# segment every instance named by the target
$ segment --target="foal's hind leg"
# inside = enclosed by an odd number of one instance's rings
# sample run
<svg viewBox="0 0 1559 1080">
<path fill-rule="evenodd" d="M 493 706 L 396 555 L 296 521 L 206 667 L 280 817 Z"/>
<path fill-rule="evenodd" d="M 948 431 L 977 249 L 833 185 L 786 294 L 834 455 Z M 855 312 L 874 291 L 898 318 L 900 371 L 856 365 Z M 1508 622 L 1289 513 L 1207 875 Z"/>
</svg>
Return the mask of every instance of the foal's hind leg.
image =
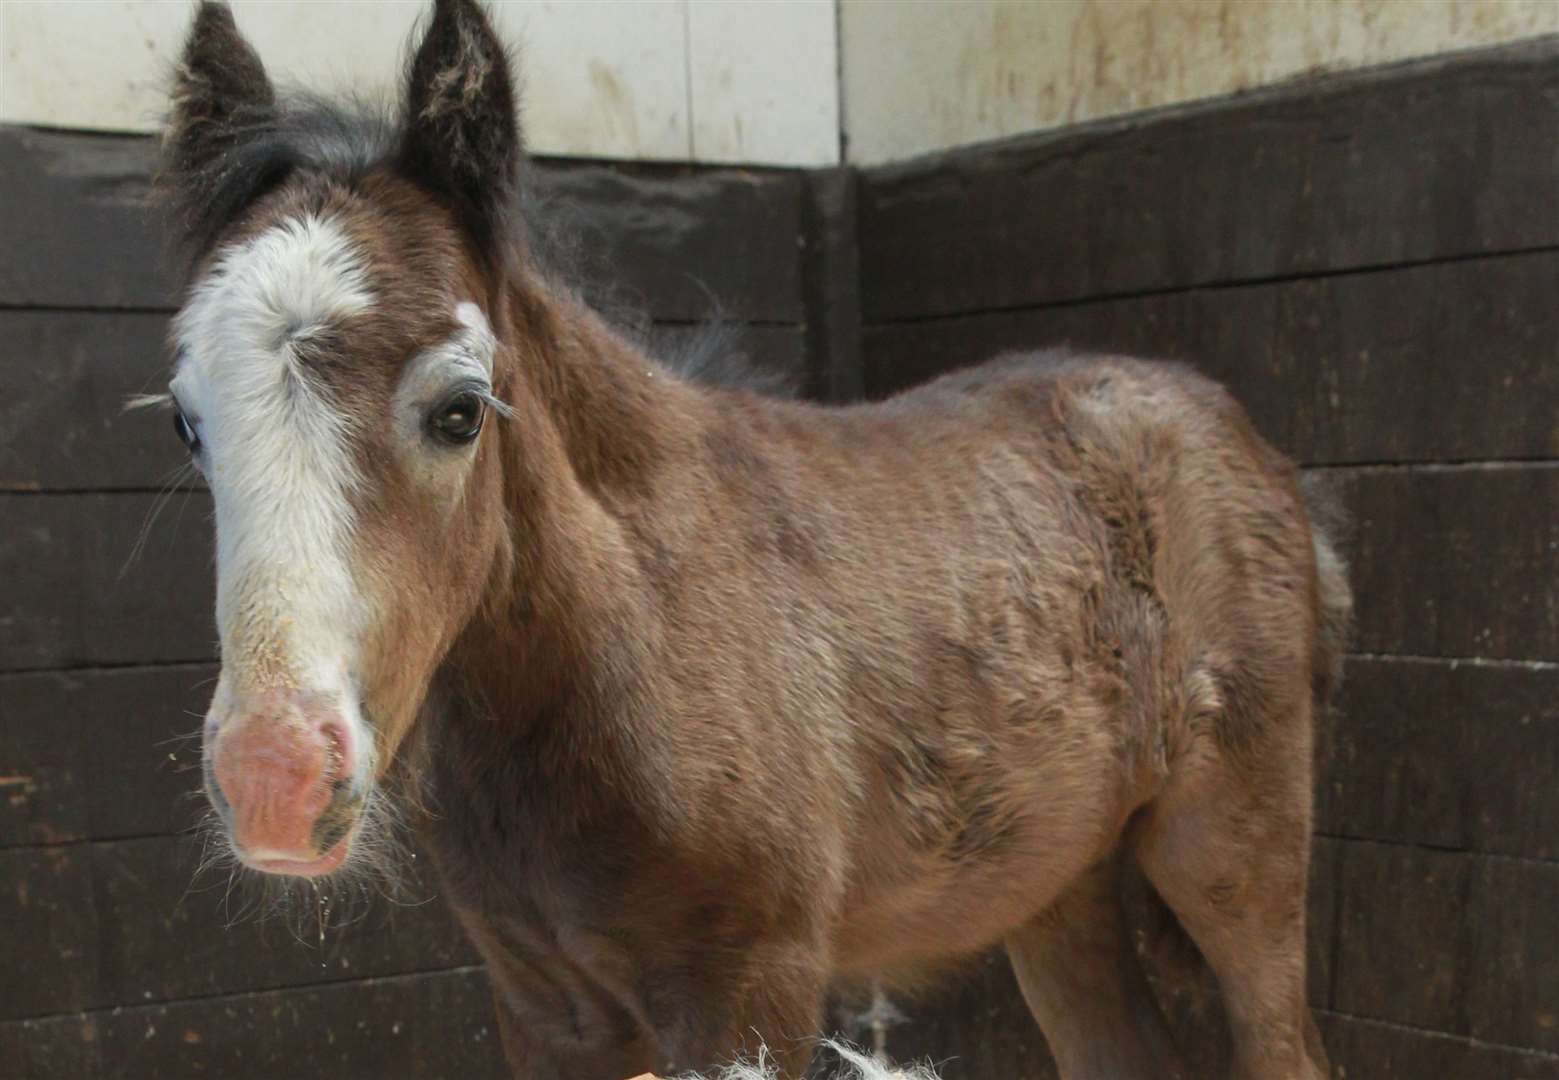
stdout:
<svg viewBox="0 0 1559 1080">
<path fill-rule="evenodd" d="M 1149 808 L 1138 836 L 1137 857 L 1146 875 L 1192 937 L 1219 980 L 1234 1043 L 1234 1074 L 1242 1080 L 1324 1080 L 1328 1073 L 1326 1057 L 1305 1000 L 1305 903 L 1310 835 L 1311 773 L 1308 702 L 1303 716 L 1264 729 L 1264 746 L 1245 748 L 1238 763 L 1211 739 L 1201 740 L 1177 767 L 1168 787 Z"/>
<path fill-rule="evenodd" d="M 1052 907 L 1006 938 L 1007 950 L 1028 1005 L 1042 1029 L 1064 1080 L 1161 1080 L 1184 1075 L 1175 1048 L 1125 932 L 1119 898 L 1117 864 L 1112 860 L 1092 869 L 1067 889 Z"/>
</svg>

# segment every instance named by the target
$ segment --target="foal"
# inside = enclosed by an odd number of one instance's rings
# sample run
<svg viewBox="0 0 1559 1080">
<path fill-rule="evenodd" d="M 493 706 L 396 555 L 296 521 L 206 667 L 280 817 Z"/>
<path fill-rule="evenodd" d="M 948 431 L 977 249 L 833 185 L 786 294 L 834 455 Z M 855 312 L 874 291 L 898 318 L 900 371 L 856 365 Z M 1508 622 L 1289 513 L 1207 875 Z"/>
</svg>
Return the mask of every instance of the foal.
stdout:
<svg viewBox="0 0 1559 1080">
<path fill-rule="evenodd" d="M 830 984 L 868 976 L 907 977 L 1002 941 L 1065 1077 L 1117 1080 L 1172 1075 L 1180 1068 L 1123 926 L 1115 873 L 1134 859 L 1219 976 L 1233 1031 L 1237 1074 L 1250 1080 L 1320 1080 L 1326 1063 L 1304 1000 L 1305 885 L 1310 830 L 1312 714 L 1335 676 L 1349 599 L 1339 562 L 1308 516 L 1294 473 L 1220 388 L 1184 369 L 1114 358 L 1013 356 L 877 405 L 827 409 L 691 384 L 634 349 L 538 267 L 521 240 L 521 144 L 505 51 L 472 0 L 440 0 L 409 67 L 398 120 L 373 124 L 317 103 L 282 101 L 224 6 L 202 5 L 182 59 L 162 178 L 189 262 L 189 288 L 175 325 L 177 426 L 215 497 L 221 674 L 204 728 L 205 786 L 237 858 L 258 872 L 311 878 L 349 867 L 369 842 L 363 808 L 396 778 L 411 784 L 446 897 L 487 962 L 507 1056 L 517 1077 L 599 1080 L 701 1067 L 768 1042 L 786 1076 L 802 1075 Z"/>
</svg>

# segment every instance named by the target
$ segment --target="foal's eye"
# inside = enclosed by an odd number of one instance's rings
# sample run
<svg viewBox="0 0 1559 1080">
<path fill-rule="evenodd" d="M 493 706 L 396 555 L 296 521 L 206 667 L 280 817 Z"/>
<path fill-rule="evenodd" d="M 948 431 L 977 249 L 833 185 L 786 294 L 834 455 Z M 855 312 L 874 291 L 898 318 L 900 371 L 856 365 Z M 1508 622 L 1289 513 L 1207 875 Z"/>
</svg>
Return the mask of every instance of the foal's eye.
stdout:
<svg viewBox="0 0 1559 1080">
<path fill-rule="evenodd" d="M 456 443 L 467 443 L 475 439 L 482 427 L 485 409 L 481 399 L 476 393 L 469 391 L 458 391 L 442 402 L 430 415 L 427 422 L 431 431 L 444 440 Z"/>
<path fill-rule="evenodd" d="M 195 428 L 181 409 L 176 408 L 173 417 L 173 422 L 176 433 L 192 455 L 198 453 L 201 447 L 201 441 Z"/>
</svg>

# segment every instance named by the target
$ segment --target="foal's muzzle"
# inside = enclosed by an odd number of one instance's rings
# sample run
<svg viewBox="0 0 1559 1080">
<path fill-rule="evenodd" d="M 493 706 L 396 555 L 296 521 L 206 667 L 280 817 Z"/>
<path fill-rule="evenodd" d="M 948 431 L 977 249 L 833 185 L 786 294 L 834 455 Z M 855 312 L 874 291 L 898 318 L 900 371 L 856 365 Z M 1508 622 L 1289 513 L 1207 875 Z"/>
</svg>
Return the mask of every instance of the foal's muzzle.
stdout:
<svg viewBox="0 0 1559 1080">
<path fill-rule="evenodd" d="M 361 815 L 364 788 L 357 777 L 361 755 L 354 727 L 337 703 L 325 695 L 286 690 L 271 690 L 251 695 L 229 695 L 221 711 L 214 705 L 205 726 L 205 765 L 207 793 L 228 828 L 234 849 L 244 865 L 268 873 L 307 877 L 327 875 L 346 861 L 354 828 Z"/>
</svg>

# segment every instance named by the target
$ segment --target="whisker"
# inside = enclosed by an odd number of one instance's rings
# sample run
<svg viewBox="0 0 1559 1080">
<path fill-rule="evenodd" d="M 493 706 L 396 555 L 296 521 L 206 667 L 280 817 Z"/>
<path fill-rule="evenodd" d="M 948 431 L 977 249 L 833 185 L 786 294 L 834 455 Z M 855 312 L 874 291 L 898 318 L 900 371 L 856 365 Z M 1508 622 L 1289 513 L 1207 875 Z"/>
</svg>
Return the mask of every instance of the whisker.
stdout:
<svg viewBox="0 0 1559 1080">
<path fill-rule="evenodd" d="M 151 531 L 162 511 L 182 482 L 194 469 L 192 462 L 185 462 L 173 470 L 171 477 L 159 492 L 140 529 L 136 540 L 125 562 L 119 571 L 118 580 L 122 581 L 132 565 L 142 553 Z"/>
<path fill-rule="evenodd" d="M 186 733 L 179 733 L 157 741 L 153 745 L 159 748 L 167 745 L 194 742 L 198 742 L 203 737 L 203 726 Z M 204 717 L 197 717 L 193 714 L 186 711 L 186 716 L 203 721 Z"/>
</svg>

